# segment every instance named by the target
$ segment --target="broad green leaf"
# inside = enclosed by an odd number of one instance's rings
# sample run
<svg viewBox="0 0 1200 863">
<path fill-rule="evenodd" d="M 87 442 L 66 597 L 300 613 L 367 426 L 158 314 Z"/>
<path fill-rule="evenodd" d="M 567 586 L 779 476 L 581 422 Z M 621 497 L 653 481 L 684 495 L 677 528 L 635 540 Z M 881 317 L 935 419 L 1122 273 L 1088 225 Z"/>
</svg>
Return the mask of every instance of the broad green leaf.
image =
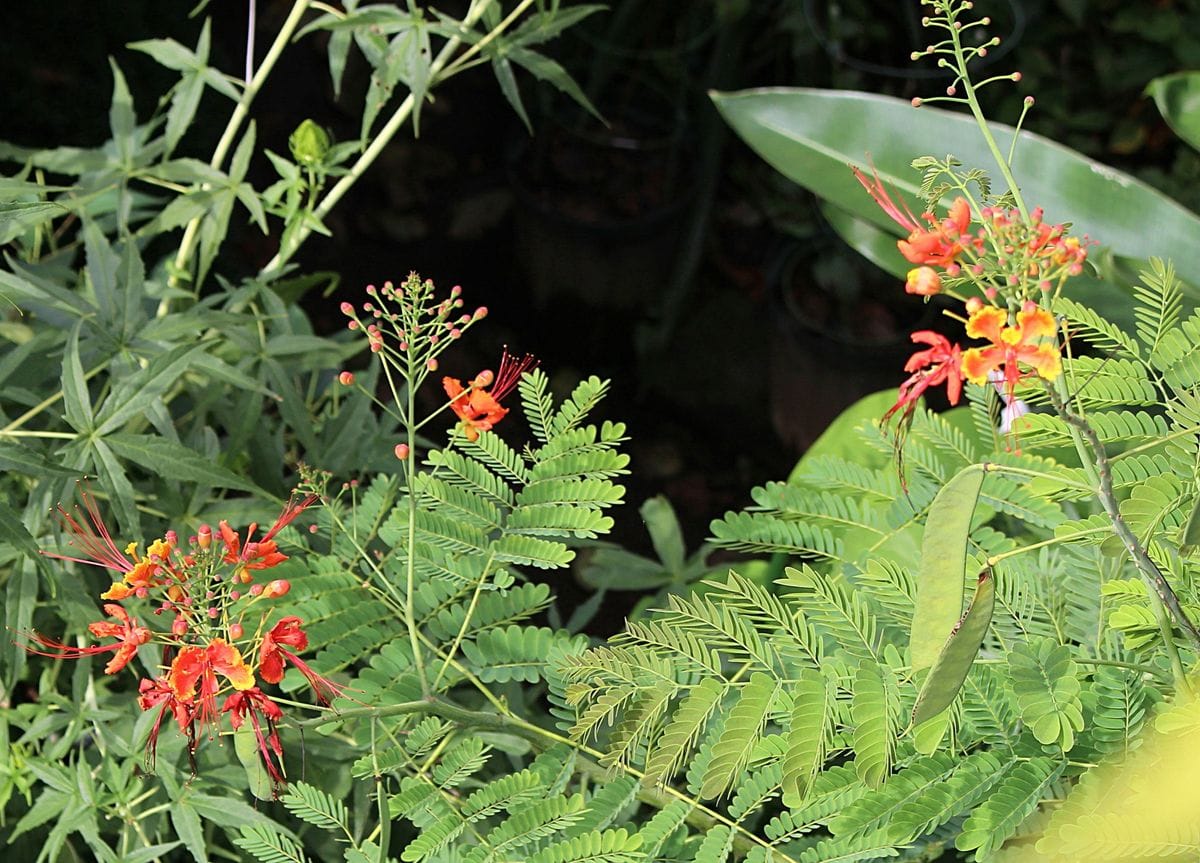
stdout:
<svg viewBox="0 0 1200 863">
<path fill-rule="evenodd" d="M 170 815 L 176 834 L 193 856 L 197 863 L 208 863 L 208 859 L 201 820 L 195 809 L 185 799 L 172 804 L 170 811 Z"/>
<path fill-rule="evenodd" d="M 65 417 L 68 423 L 77 431 L 84 433 L 91 431 L 94 422 L 92 405 L 79 354 L 79 335 L 81 323 L 72 330 L 64 350 L 61 381 L 62 386 Z"/>
<path fill-rule="evenodd" d="M 274 791 L 270 777 L 260 755 L 257 738 L 251 722 L 246 721 L 233 734 L 235 752 L 244 769 L 250 791 L 258 800 L 269 801 L 274 799 Z"/>
<path fill-rule="evenodd" d="M 113 95 L 109 114 L 111 131 L 119 160 L 122 165 L 130 165 L 132 161 L 136 120 L 132 98 L 123 74 L 116 62 L 110 58 L 110 65 L 113 76 Z"/>
<path fill-rule="evenodd" d="M 169 389 L 190 367 L 197 357 L 205 352 L 205 345 L 182 344 L 167 352 L 156 357 L 146 366 L 133 375 L 126 377 L 114 388 L 96 417 L 97 431 L 101 434 L 108 434 L 119 428 L 130 419 L 145 412 L 151 403 Z"/>
<path fill-rule="evenodd" d="M 1152 96 L 1160 112 L 1167 123 L 1178 136 L 1194 148 L 1200 149 L 1200 72 L 1190 71 L 1160 77 L 1151 81 L 1145 89 L 1145 94 Z"/>
<path fill-rule="evenodd" d="M 105 441 L 117 455 L 124 459 L 134 462 L 154 473 L 171 480 L 235 489 L 261 496 L 270 496 L 267 492 L 248 479 L 241 477 L 203 455 L 179 443 L 154 435 L 115 433 L 106 437 Z"/>
<path fill-rule="evenodd" d="M 53 218 L 67 213 L 68 209 L 59 203 L 47 201 L 7 201 L 0 204 L 0 245 L 10 242 L 20 236 L 28 230 Z"/>
<path fill-rule="evenodd" d="M 910 635 L 910 662 L 914 673 L 932 666 L 937 660 L 949 635 L 962 614 L 964 577 L 969 529 L 984 477 L 982 465 L 971 465 L 961 470 L 939 492 L 931 505 L 922 540 L 921 564 L 918 575 L 915 605 Z"/>
<path fill-rule="evenodd" d="M 995 584 L 990 569 L 985 569 L 979 576 L 975 594 L 967 611 L 951 633 L 925 679 L 917 698 L 912 715 L 913 725 L 919 725 L 936 716 L 949 707 L 959 692 L 973 663 L 990 624 L 995 600 Z"/>
<path fill-rule="evenodd" d="M 884 183 L 919 211 L 920 173 L 910 167 L 936 141 L 936 155 L 953 154 L 968 168 L 980 168 L 997 177 L 999 172 L 972 117 L 931 107 L 912 108 L 909 101 L 866 93 L 802 88 L 772 88 L 711 95 L 725 120 L 755 151 L 786 176 L 833 204 L 899 236 L 903 230 L 878 208 L 850 173 L 851 164 L 869 171 L 873 163 Z M 1193 286 L 1200 286 L 1200 258 L 1191 253 L 1200 230 L 1200 217 L 1140 181 L 1030 132 L 1022 132 L 1015 152 L 1014 171 L 1028 205 L 1044 207 L 1048 222 L 1070 221 L 1075 233 L 1098 239 L 1119 255 L 1141 259 L 1156 255 L 1174 259 L 1182 277 Z M 1002 149 L 1007 149 L 1013 128 L 994 122 L 988 125 Z"/>
<path fill-rule="evenodd" d="M 668 499 L 660 495 L 646 500 L 638 510 L 650 535 L 655 552 L 669 572 L 676 574 L 683 572 L 685 558 L 685 546 L 678 519 Z"/>
<path fill-rule="evenodd" d="M 137 537 L 141 535 L 140 519 L 135 502 L 135 491 L 122 465 L 112 450 L 101 437 L 90 438 L 87 443 L 103 486 L 111 492 L 111 505 L 125 534 L 130 537 Z"/>
</svg>

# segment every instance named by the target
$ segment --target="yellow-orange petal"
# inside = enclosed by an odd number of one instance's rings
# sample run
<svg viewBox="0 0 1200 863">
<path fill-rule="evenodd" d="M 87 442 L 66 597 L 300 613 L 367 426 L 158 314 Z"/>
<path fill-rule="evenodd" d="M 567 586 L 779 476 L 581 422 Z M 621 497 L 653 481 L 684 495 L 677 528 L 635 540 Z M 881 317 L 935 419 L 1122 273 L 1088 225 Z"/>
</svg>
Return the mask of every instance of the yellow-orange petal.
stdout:
<svg viewBox="0 0 1200 863">
<path fill-rule="evenodd" d="M 252 670 L 245 662 L 238 649 L 223 639 L 217 638 L 210 643 L 206 650 L 207 659 L 213 670 L 225 676 L 236 690 L 247 690 L 255 685 L 254 676 Z"/>
<path fill-rule="evenodd" d="M 985 338 L 994 343 L 999 343 L 1001 338 L 1001 332 L 1007 325 L 1007 315 L 1004 310 L 993 306 L 985 306 L 970 316 L 966 325 L 966 334 L 972 338 Z"/>
<path fill-rule="evenodd" d="M 949 212 L 949 219 L 957 231 L 961 234 L 966 230 L 970 222 L 970 211 L 968 203 L 966 199 L 962 197 L 957 197 L 953 203 Z"/>
<path fill-rule="evenodd" d="M 1055 380 L 1061 372 L 1061 357 L 1058 350 L 1054 346 L 1047 344 L 1042 344 L 1019 352 L 1020 360 L 1034 369 L 1039 376 L 1046 380 Z"/>
<path fill-rule="evenodd" d="M 1017 325 L 1021 333 L 1021 340 L 1027 342 L 1038 338 L 1051 337 L 1056 334 L 1057 329 L 1053 315 L 1044 309 L 1035 307 L 1024 309 L 1017 314 Z"/>
<path fill-rule="evenodd" d="M 961 368 L 964 377 L 973 383 L 982 385 L 987 382 L 989 373 L 1003 362 L 1004 353 L 1002 349 L 993 346 L 981 348 L 971 348 L 964 352 L 962 357 Z"/>
<path fill-rule="evenodd" d="M 114 582 L 107 591 L 101 594 L 100 598 L 108 600 L 122 600 L 128 597 L 134 593 L 133 589 L 122 582 Z"/>
</svg>

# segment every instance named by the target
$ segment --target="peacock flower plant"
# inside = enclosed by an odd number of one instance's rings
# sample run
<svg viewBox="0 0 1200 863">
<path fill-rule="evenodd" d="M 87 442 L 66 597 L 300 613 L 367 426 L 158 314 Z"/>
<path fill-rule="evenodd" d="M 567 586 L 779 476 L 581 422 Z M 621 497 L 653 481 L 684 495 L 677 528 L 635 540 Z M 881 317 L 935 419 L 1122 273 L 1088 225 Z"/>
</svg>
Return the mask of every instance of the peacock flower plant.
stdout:
<svg viewBox="0 0 1200 863">
<path fill-rule="evenodd" d="M 82 509 L 57 508 L 75 554 L 42 551 L 45 556 L 104 568 L 114 574 L 114 582 L 102 595 L 108 619 L 88 624 L 91 636 L 108 642 L 75 647 L 36 632 L 28 633 L 25 649 L 34 654 L 66 659 L 112 653 L 104 673 L 115 674 L 129 666 L 143 646 L 154 643 L 162 647 L 162 664 L 155 675 L 140 679 L 138 703 L 143 711 L 159 711 L 148 738 L 146 760 L 152 769 L 162 724 L 169 715 L 186 737 L 193 770 L 199 740 L 217 735 L 226 713 L 235 732 L 249 717 L 261 759 L 276 795 L 284 783 L 283 751 L 276 728 L 284 716 L 283 710 L 258 684 L 279 684 L 286 663 L 298 668 L 321 704 L 329 705 L 343 688 L 317 673 L 298 655 L 309 646 L 300 616 L 286 615 L 273 622 L 275 602 L 290 591 L 287 579 L 256 580 L 257 575 L 287 560 L 275 541 L 280 532 L 320 498 L 315 493 L 293 494 L 277 519 L 256 542 L 254 524 L 241 536 L 222 520 L 216 533 L 204 524 L 183 548 L 173 530 L 149 544 L 143 555 L 134 542 L 121 551 L 110 535 L 91 491 L 81 487 Z M 167 616 L 169 625 L 158 622 Z"/>
</svg>

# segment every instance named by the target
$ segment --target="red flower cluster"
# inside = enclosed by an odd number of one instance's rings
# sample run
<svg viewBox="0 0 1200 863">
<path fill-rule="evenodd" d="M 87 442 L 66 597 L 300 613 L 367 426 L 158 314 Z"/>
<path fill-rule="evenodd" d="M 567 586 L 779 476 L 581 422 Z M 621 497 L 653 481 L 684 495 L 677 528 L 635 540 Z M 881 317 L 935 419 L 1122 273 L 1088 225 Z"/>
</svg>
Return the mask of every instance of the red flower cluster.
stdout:
<svg viewBox="0 0 1200 863">
<path fill-rule="evenodd" d="M 920 266 L 907 273 L 906 292 L 927 297 L 944 291 L 943 274 L 955 284 L 973 285 L 984 297 L 974 296 L 966 302 L 968 337 L 986 339 L 990 344 L 964 350 L 939 334 L 926 330 L 912 334 L 913 341 L 930 346 L 912 355 L 904 369 L 911 375 L 900 387 L 897 401 L 884 416 L 885 421 L 899 412 L 903 428 L 911 418 L 917 402 L 929 387 L 945 384 L 951 405 L 958 403 L 964 378 L 982 384 L 992 376 L 1002 380 L 1010 404 L 1017 381 L 1033 375 L 1052 381 L 1062 372 L 1055 319 L 1032 295 L 1045 299 L 1067 278 L 1081 272 L 1089 242 L 1069 236 L 1064 225 L 1047 225 L 1039 208 L 1025 218 L 1019 210 L 988 207 L 979 212 L 980 227 L 971 234 L 971 209 L 965 197 L 955 198 L 944 220 L 927 211 L 923 216 L 924 226 L 906 206 L 898 206 L 876 174 L 870 178 L 853 166 L 854 175 L 883 210 L 910 234 L 896 243 L 903 257 Z"/>
<path fill-rule="evenodd" d="M 279 549 L 274 537 L 319 498 L 314 494 L 293 497 L 261 539 L 252 540 L 258 526 L 252 524 L 242 539 L 224 520 L 218 525 L 219 542 L 214 542 L 212 528 L 203 524 L 183 552 L 173 531 L 152 543 L 142 556 L 133 542 L 122 553 L 113 542 L 90 492 L 80 490 L 86 516 L 77 508 L 74 516 L 60 505 L 60 517 L 81 557 L 45 552 L 47 556 L 103 567 L 121 576 L 101 597 L 115 601 L 103 605 L 106 615 L 117 622 L 99 621 L 88 625 L 92 635 L 112 643 L 77 647 L 32 632 L 27 651 L 60 659 L 112 653 L 104 673 L 114 674 L 129 664 L 141 646 L 154 641 L 164 645 L 163 673 L 140 680 L 138 704 L 144 710 L 159 710 L 148 741 L 147 760 L 152 765 L 163 720 L 170 715 L 187 738 L 189 754 L 193 759 L 200 735 L 213 734 L 226 712 L 235 731 L 249 716 L 258 741 L 260 755 L 276 790 L 284 783 L 282 749 L 276 728 L 284 712 L 258 685 L 258 679 L 273 684 L 281 682 L 285 666 L 291 664 L 307 679 L 320 703 L 330 704 L 342 688 L 319 675 L 297 655 L 309 646 L 300 617 L 286 616 L 267 628 L 270 611 L 259 604 L 287 593 L 290 586 L 284 578 L 256 584 L 252 573 L 273 568 L 288 558 Z M 168 632 L 135 621 L 121 601 L 148 599 L 153 616 L 173 615 Z M 245 622 L 250 617 L 258 618 L 252 627 Z"/>
</svg>

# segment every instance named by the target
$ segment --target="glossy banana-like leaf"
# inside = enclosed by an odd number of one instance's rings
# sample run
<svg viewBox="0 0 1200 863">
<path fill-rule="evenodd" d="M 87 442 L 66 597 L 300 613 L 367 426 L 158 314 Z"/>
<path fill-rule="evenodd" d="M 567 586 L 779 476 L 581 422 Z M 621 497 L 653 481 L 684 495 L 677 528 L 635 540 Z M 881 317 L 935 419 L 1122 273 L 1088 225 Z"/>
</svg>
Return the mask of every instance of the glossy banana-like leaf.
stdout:
<svg viewBox="0 0 1200 863">
<path fill-rule="evenodd" d="M 916 109 L 901 99 L 859 92 L 798 88 L 773 88 L 711 94 L 716 106 L 730 126 L 771 165 L 823 199 L 897 236 L 903 231 L 880 210 L 852 176 L 850 164 L 870 171 L 872 163 L 885 183 L 920 213 L 920 173 L 910 167 L 918 156 L 953 154 L 966 167 L 987 170 L 997 193 L 1003 189 L 999 171 L 971 115 L 926 106 Z M 1200 258 L 1193 251 L 1200 238 L 1200 217 L 1144 183 L 1038 135 L 1023 131 L 1015 149 L 1014 172 L 1029 207 L 1042 206 L 1049 222 L 1072 222 L 1074 233 L 1095 238 L 1121 256 L 1144 259 L 1154 255 L 1172 259 L 1183 280 L 1200 287 Z M 994 122 L 989 126 L 1002 151 L 1007 151 L 1014 132 L 1011 127 Z"/>
</svg>

